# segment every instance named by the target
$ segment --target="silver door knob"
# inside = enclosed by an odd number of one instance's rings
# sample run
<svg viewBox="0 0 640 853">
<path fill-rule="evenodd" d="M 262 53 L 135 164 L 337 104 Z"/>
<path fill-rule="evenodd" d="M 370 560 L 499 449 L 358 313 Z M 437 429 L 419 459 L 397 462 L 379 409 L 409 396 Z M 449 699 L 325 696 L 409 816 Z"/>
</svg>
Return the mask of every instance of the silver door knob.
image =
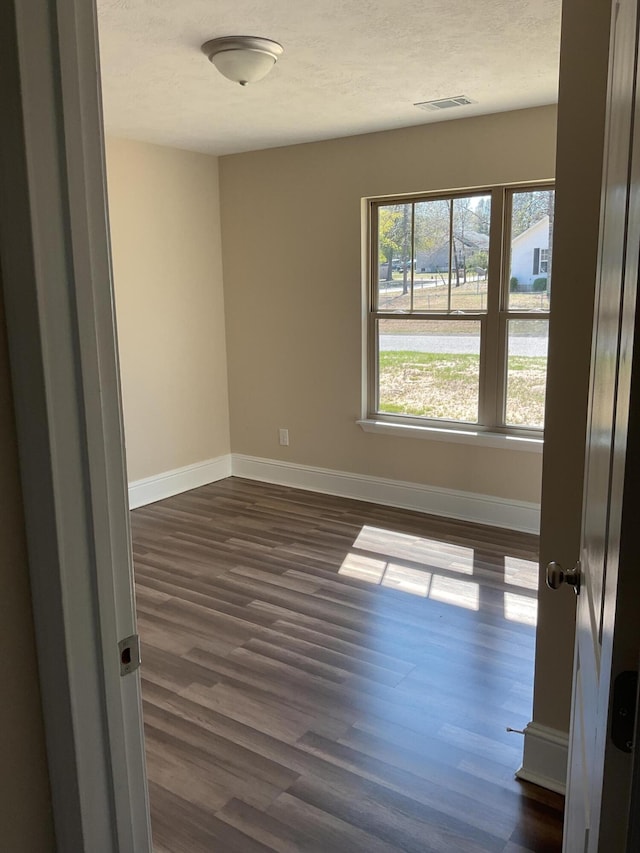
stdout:
<svg viewBox="0 0 640 853">
<path fill-rule="evenodd" d="M 564 583 L 572 586 L 577 596 L 580 592 L 580 583 L 581 579 L 580 564 L 577 562 L 574 568 L 565 570 L 557 561 L 550 561 L 546 567 L 546 583 L 549 588 L 556 590 Z"/>
</svg>

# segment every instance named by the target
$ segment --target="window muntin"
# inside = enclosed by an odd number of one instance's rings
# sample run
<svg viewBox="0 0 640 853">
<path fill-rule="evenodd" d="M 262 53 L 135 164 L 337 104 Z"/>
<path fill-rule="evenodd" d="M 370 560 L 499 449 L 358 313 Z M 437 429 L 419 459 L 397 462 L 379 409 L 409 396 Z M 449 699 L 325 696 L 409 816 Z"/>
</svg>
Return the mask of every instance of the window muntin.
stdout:
<svg viewBox="0 0 640 853">
<path fill-rule="evenodd" d="M 389 421 L 447 424 L 507 432 L 540 432 L 544 424 L 544 395 L 550 294 L 554 189 L 550 186 L 506 187 L 447 195 L 396 199 L 371 203 L 372 283 L 369 311 L 369 416 Z M 527 281 L 514 274 L 527 269 Z M 533 273 L 535 253 L 538 273 Z"/>
</svg>

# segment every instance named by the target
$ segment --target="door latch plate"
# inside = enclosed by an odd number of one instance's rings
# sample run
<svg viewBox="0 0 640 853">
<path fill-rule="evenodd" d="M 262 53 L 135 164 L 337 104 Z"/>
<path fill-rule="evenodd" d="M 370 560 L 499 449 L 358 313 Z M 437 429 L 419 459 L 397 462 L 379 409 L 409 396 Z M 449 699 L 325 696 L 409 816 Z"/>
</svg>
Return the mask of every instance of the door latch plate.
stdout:
<svg viewBox="0 0 640 853">
<path fill-rule="evenodd" d="M 141 661 L 139 636 L 136 633 L 120 641 L 118 644 L 120 664 L 120 673 L 122 677 L 136 670 L 140 665 Z"/>
<path fill-rule="evenodd" d="M 634 671 L 624 671 L 617 676 L 614 682 L 612 715 L 611 722 L 611 737 L 614 744 L 617 748 L 626 753 L 631 753 L 633 749 L 633 743 L 635 724 L 636 704 L 638 673 Z"/>
</svg>

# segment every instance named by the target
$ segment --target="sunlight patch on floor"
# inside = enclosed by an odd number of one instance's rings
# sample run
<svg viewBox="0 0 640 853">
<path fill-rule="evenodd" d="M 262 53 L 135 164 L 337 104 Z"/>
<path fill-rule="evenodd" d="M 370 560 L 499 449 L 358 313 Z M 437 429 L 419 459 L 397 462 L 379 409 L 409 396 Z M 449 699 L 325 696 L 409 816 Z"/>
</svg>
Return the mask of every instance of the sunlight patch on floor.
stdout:
<svg viewBox="0 0 640 853">
<path fill-rule="evenodd" d="M 467 581 L 463 581 L 453 578 L 436 575 L 433 580 L 430 598 L 445 603 L 473 610 L 479 610 L 480 593 L 478 583 Z"/>
<path fill-rule="evenodd" d="M 515 621 L 533 626 L 537 625 L 537 599 L 524 596 L 513 593 L 504 592 L 504 610 L 505 618 L 510 621 Z"/>
<path fill-rule="evenodd" d="M 508 556 L 504 556 L 505 574 L 505 579 L 506 583 L 535 591 L 538 589 L 538 564 L 532 561 Z"/>
<path fill-rule="evenodd" d="M 347 554 L 339 570 L 339 574 L 413 595 L 476 611 L 481 607 L 480 585 L 468 577 L 460 579 L 459 574 L 470 576 L 474 571 L 474 549 L 436 540 L 365 525 L 355 540 L 352 551 Z M 496 580 L 509 586 L 505 590 L 495 589 L 494 595 L 502 596 L 504 615 L 507 620 L 535 626 L 537 621 L 537 599 L 535 593 L 538 581 L 538 568 L 535 562 L 506 555 L 503 559 L 503 577 L 496 576 Z"/>
<path fill-rule="evenodd" d="M 472 548 L 462 546 L 436 540 L 365 525 L 353 544 L 353 548 L 378 554 L 386 557 L 407 560 L 414 564 L 422 564 L 429 570 L 438 568 L 471 575 L 473 571 L 474 552 Z"/>
</svg>

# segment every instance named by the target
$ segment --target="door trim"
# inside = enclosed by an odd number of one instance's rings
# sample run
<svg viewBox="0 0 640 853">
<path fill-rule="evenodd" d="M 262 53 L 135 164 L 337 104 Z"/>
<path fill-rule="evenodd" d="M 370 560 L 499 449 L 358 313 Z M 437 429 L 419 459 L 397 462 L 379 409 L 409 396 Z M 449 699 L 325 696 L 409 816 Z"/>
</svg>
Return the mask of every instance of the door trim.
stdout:
<svg viewBox="0 0 640 853">
<path fill-rule="evenodd" d="M 141 853 L 151 850 L 138 673 L 120 678 L 117 641 L 135 632 L 124 458 L 106 212 L 95 7 L 84 0 L 14 0 L 3 5 L 0 15 L 3 67 L 0 84 L 6 128 L 0 153 L 0 246 L 37 647 L 57 849 Z"/>
</svg>

